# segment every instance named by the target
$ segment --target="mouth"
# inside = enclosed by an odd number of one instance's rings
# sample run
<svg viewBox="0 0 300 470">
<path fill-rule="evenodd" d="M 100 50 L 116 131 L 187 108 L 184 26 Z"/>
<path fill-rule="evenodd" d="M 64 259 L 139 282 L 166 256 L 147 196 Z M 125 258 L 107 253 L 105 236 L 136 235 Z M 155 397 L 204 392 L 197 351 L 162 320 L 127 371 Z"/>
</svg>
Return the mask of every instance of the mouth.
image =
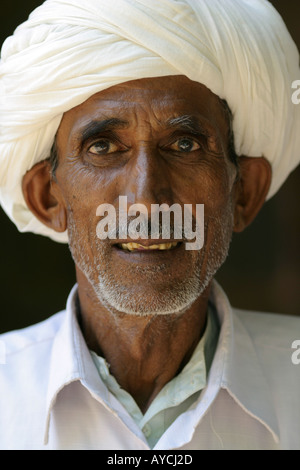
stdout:
<svg viewBox="0 0 300 470">
<path fill-rule="evenodd" d="M 130 252 L 143 251 L 166 251 L 174 249 L 180 245 L 181 245 L 181 242 L 173 242 L 159 243 L 147 245 L 137 243 L 133 242 L 128 242 L 130 243 L 120 243 L 116 245 L 119 249 Z"/>
</svg>

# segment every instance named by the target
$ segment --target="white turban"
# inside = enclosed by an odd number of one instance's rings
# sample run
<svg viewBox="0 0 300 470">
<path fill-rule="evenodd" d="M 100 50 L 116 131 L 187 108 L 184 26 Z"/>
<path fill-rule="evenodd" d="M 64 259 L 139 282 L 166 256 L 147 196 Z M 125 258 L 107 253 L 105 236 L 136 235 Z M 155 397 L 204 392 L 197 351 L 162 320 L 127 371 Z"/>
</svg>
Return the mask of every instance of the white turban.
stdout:
<svg viewBox="0 0 300 470">
<path fill-rule="evenodd" d="M 23 175 L 36 163 L 48 157 L 63 113 L 83 102 L 97 92 L 125 81 L 148 77 L 180 74 L 205 85 L 214 93 L 227 102 L 233 114 L 233 128 L 237 155 L 264 156 L 271 163 L 273 174 L 268 198 L 272 196 L 299 162 L 300 146 L 300 107 L 292 103 L 292 82 L 300 79 L 298 51 L 280 16 L 267 0 L 48 0 L 36 10 L 3 44 L 0 72 L 0 201 L 3 208 L 21 231 L 30 231 L 49 236 L 58 241 L 67 241 L 67 233 L 59 234 L 40 223 L 27 207 L 22 194 L 21 184 Z"/>
</svg>

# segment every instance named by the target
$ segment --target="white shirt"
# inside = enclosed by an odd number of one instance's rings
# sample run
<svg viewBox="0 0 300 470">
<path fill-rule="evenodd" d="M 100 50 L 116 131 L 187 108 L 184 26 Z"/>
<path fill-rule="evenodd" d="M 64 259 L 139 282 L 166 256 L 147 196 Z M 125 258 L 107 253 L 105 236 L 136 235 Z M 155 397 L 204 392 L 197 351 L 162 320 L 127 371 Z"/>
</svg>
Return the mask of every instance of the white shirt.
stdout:
<svg viewBox="0 0 300 470">
<path fill-rule="evenodd" d="M 206 326 L 205 330 L 189 361 L 181 371 L 163 387 L 151 403 L 144 415 L 133 398 L 127 391 L 122 389 L 114 377 L 110 374 L 109 365 L 104 358 L 91 351 L 92 357 L 103 382 L 124 407 L 142 431 L 152 449 L 169 426 L 174 422 L 177 417 L 188 409 L 199 397 L 200 392 L 206 385 L 207 372 L 209 370 L 217 344 L 219 331 L 217 315 L 214 309 L 209 302 Z"/>
<path fill-rule="evenodd" d="M 25 329 L 0 335 L 0 340 L 5 346 L 6 356 L 0 367 L 0 449 L 70 449 L 145 450 L 149 449 L 146 437 L 128 412 L 107 388 L 101 379 L 77 323 L 75 311 L 76 287 L 69 296 L 66 310 L 55 315 L 41 323 Z M 232 309 L 222 289 L 214 282 L 211 299 L 217 310 L 221 328 L 218 344 L 205 387 L 196 402 L 176 419 L 156 443 L 154 450 L 229 449 L 273 449 L 300 449 L 300 366 L 292 363 L 292 343 L 300 338 L 300 318 L 273 314 L 266 314 Z"/>
</svg>

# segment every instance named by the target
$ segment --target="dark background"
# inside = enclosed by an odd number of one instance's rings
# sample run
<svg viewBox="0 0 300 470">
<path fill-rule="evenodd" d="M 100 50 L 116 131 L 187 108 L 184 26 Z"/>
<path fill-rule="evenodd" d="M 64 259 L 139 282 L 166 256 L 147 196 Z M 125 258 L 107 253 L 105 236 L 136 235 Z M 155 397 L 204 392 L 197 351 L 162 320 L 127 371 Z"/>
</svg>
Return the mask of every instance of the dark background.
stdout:
<svg viewBox="0 0 300 470">
<path fill-rule="evenodd" d="M 243 233 L 234 235 L 229 257 L 216 277 L 226 291 L 233 306 L 241 308 L 277 312 L 293 315 L 300 315 L 300 220 L 299 213 L 300 191 L 300 166 L 290 176 L 282 188 L 271 200 L 267 202 L 252 225 Z M 75 282 L 74 266 L 67 246 L 53 242 L 45 237 L 31 234 L 20 234 L 12 223 L 0 208 L 0 294 L 1 298 L 0 309 L 0 332 L 23 327 L 39 321 L 64 308 L 69 291 Z M 0 35 L 0 46 L 6 37 L 12 34 L 16 26 L 27 18 L 29 13 L 43 2 L 36 0 L 1 0 Z M 282 15 L 300 50 L 300 0 L 272 0 L 274 5 Z"/>
</svg>

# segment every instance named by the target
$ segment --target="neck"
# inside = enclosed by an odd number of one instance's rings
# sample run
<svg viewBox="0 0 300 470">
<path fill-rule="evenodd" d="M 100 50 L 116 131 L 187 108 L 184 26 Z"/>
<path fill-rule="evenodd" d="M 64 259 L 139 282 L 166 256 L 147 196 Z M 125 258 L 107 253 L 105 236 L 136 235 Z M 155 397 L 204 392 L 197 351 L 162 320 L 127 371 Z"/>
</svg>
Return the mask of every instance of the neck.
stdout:
<svg viewBox="0 0 300 470">
<path fill-rule="evenodd" d="M 77 275 L 81 325 L 82 331 L 89 348 L 106 359 L 110 366 L 110 371 L 121 387 L 131 394 L 142 411 L 145 412 L 157 394 L 174 376 L 178 374 L 189 360 L 205 329 L 207 307 L 210 287 L 208 287 L 189 309 L 182 314 L 178 314 L 139 316 L 110 311 L 100 303 L 91 285 L 81 271 L 77 270 Z"/>
</svg>

